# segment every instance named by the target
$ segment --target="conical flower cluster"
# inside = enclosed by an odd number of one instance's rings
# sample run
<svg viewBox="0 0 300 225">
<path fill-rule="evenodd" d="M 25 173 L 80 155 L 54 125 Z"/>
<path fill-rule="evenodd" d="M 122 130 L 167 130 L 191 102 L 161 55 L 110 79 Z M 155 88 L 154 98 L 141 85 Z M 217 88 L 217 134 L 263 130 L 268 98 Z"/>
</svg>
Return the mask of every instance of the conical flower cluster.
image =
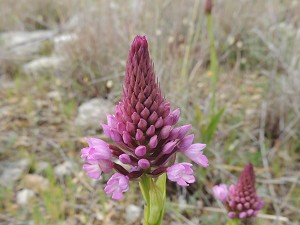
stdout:
<svg viewBox="0 0 300 225">
<path fill-rule="evenodd" d="M 119 199 L 123 197 L 122 193 L 128 190 L 128 181 L 134 179 L 138 178 L 144 174 L 151 176 L 157 176 L 166 172 L 169 179 L 181 185 L 187 186 L 189 183 L 193 183 L 195 179 L 193 175 L 192 164 L 188 163 L 184 163 L 174 164 L 177 152 L 180 152 L 184 154 L 194 162 L 204 167 L 208 167 L 208 161 L 202 151 L 206 145 L 204 144 L 192 144 L 195 135 L 187 135 L 192 125 L 175 126 L 179 119 L 180 113 L 179 109 L 172 111 L 170 105 L 163 96 L 155 77 L 154 68 L 150 58 L 146 37 L 140 36 L 136 36 L 132 44 L 128 57 L 122 99 L 116 107 L 113 115 L 107 115 L 107 124 L 101 124 L 106 136 L 112 140 L 114 144 L 108 144 L 102 140 L 93 138 L 87 139 L 89 147 L 82 150 L 82 156 L 87 162 L 83 168 L 91 178 L 98 179 L 102 172 L 109 172 L 113 169 L 118 172 L 109 181 L 105 190 L 108 194 L 112 194 L 114 199 Z"/>
<path fill-rule="evenodd" d="M 255 217 L 262 207 L 263 203 L 261 199 L 257 195 L 255 185 L 255 176 L 252 163 L 251 163 L 246 166 L 241 174 L 237 183 L 230 186 L 228 191 L 226 185 L 222 184 L 213 187 L 213 192 L 216 198 L 222 201 L 225 205 L 228 211 L 228 216 L 231 218 L 238 218 L 242 219 L 244 218 Z"/>
</svg>

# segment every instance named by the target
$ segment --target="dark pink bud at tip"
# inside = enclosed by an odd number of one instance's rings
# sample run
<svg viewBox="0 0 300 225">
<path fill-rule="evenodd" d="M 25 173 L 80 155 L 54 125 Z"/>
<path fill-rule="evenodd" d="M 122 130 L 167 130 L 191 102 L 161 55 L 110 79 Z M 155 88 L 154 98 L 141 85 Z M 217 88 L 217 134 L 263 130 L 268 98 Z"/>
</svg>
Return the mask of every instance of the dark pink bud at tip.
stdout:
<svg viewBox="0 0 300 225">
<path fill-rule="evenodd" d="M 130 164 L 131 162 L 131 161 L 130 157 L 126 154 L 122 154 L 119 156 L 119 160 L 124 164 Z"/>
<path fill-rule="evenodd" d="M 152 137 L 149 142 L 149 147 L 153 149 L 157 146 L 158 142 L 158 140 L 157 135 L 156 135 Z"/>
<path fill-rule="evenodd" d="M 138 146 L 135 150 L 135 154 L 139 157 L 141 157 L 145 155 L 147 150 L 145 146 Z"/>
<path fill-rule="evenodd" d="M 148 169 L 150 166 L 150 162 L 146 159 L 140 159 L 138 162 L 139 167 L 143 169 Z"/>
</svg>

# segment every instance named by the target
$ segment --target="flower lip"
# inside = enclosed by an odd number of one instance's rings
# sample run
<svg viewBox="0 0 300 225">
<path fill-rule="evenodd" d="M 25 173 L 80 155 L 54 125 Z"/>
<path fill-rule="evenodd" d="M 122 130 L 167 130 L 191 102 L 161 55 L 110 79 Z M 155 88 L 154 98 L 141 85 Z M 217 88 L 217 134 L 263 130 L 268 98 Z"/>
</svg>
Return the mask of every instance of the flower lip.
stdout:
<svg viewBox="0 0 300 225">
<path fill-rule="evenodd" d="M 106 194 L 111 195 L 113 199 L 118 200 L 122 199 L 124 196 L 124 194 L 123 193 L 128 191 L 129 189 L 129 181 L 128 177 L 123 175 L 119 173 L 116 173 L 108 180 L 107 185 L 104 190 L 105 190 Z"/>
<path fill-rule="evenodd" d="M 183 186 L 189 186 L 190 183 L 194 183 L 195 182 L 195 178 L 193 175 L 192 164 L 188 163 L 179 163 L 167 168 L 167 175 L 168 179 L 172 181 L 177 182 L 178 185 Z"/>
</svg>

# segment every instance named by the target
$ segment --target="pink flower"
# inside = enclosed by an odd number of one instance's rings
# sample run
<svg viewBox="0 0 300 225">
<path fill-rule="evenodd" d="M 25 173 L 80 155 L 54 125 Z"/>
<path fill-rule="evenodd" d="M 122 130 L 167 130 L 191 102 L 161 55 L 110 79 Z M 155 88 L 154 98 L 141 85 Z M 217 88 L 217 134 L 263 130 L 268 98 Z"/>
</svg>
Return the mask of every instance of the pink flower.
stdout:
<svg viewBox="0 0 300 225">
<path fill-rule="evenodd" d="M 104 189 L 107 195 L 112 195 L 112 199 L 119 200 L 123 198 L 124 197 L 123 193 L 129 190 L 129 178 L 119 173 L 116 173 L 108 180 L 107 185 Z"/>
<path fill-rule="evenodd" d="M 81 149 L 81 158 L 85 159 L 85 161 L 90 164 L 84 164 L 83 166 L 83 170 L 87 171 L 87 175 L 94 179 L 99 179 L 102 173 L 103 172 L 107 173 L 111 172 L 111 171 L 113 167 L 113 162 L 111 161 L 112 157 L 112 153 L 107 143 L 102 140 L 95 138 L 86 138 L 87 144 L 88 142 L 89 147 Z"/>
<path fill-rule="evenodd" d="M 102 172 L 107 173 L 111 172 L 113 167 L 113 162 L 110 160 L 103 160 L 99 159 L 97 160 L 91 159 L 86 161 L 90 164 L 84 164 L 83 166 L 83 170 L 87 171 L 87 175 L 92 178 L 95 179 L 99 179 L 102 173 Z"/>
<path fill-rule="evenodd" d="M 189 159 L 193 161 L 199 165 L 203 167 L 207 167 L 208 165 L 208 160 L 206 156 L 204 155 L 203 154 L 203 150 L 206 146 L 206 144 L 205 144 L 197 143 L 199 144 L 194 144 L 190 145 L 188 149 L 185 149 L 181 150 Z"/>
<path fill-rule="evenodd" d="M 178 185 L 185 186 L 189 186 L 190 183 L 194 183 L 195 182 L 195 178 L 193 175 L 192 164 L 188 163 L 179 163 L 167 168 L 167 175 L 168 179 L 172 181 L 177 182 Z"/>
<path fill-rule="evenodd" d="M 86 138 L 87 144 L 88 142 L 89 147 L 81 149 L 81 158 L 86 159 L 97 159 L 110 160 L 112 157 L 112 153 L 110 149 L 109 150 L 109 146 L 107 143 L 100 139 L 94 138 Z"/>
<path fill-rule="evenodd" d="M 228 190 L 226 185 L 225 184 L 221 184 L 219 185 L 215 185 L 213 188 L 213 193 L 215 197 L 223 202 L 225 202 L 227 200 L 228 194 Z"/>
</svg>

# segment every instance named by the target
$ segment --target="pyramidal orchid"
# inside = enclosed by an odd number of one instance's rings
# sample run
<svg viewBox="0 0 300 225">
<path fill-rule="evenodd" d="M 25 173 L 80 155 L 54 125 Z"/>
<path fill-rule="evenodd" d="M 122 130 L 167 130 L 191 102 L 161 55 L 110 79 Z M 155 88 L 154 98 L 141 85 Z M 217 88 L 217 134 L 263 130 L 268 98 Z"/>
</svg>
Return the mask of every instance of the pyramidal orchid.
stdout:
<svg viewBox="0 0 300 225">
<path fill-rule="evenodd" d="M 112 145 L 102 140 L 94 138 L 87 138 L 88 147 L 82 149 L 82 153 L 81 157 L 86 160 L 87 164 L 84 164 L 83 169 L 87 171 L 87 175 L 94 179 L 98 179 L 102 173 L 109 173 L 113 170 L 117 172 L 108 180 L 105 191 L 108 195 L 112 195 L 112 198 L 118 200 L 123 198 L 124 194 L 129 188 L 129 181 L 138 180 L 145 200 L 149 210 L 147 214 L 145 220 L 155 220 L 155 224 L 160 224 L 163 213 L 163 209 L 155 209 L 155 207 L 163 207 L 165 196 L 165 173 L 168 179 L 182 186 L 187 186 L 191 183 L 195 182 L 195 178 L 193 174 L 192 164 L 183 162 L 175 164 L 176 154 L 181 153 L 197 164 L 203 167 L 208 167 L 208 160 L 203 153 L 203 149 L 207 146 L 204 144 L 192 144 L 194 139 L 194 135 L 188 133 L 191 128 L 191 124 L 180 126 L 175 126 L 178 122 L 181 110 L 177 109 L 171 111 L 171 107 L 162 94 L 155 75 L 153 64 L 150 58 L 146 36 L 136 36 L 131 46 L 128 57 L 124 82 L 122 100 L 117 104 L 113 115 L 107 115 L 107 124 L 102 124 L 103 131 L 112 142 Z M 154 211 L 157 215 L 153 216 Z"/>
<path fill-rule="evenodd" d="M 255 183 L 255 174 L 253 168 L 253 166 L 250 162 L 244 169 L 240 175 L 237 183 L 230 186 L 228 191 L 226 184 L 217 185 L 213 187 L 213 193 L 216 198 L 221 201 L 226 206 L 228 213 L 228 217 L 232 219 L 236 218 L 241 219 L 251 218 L 256 216 L 263 206 L 263 202 L 256 192 Z"/>
</svg>

